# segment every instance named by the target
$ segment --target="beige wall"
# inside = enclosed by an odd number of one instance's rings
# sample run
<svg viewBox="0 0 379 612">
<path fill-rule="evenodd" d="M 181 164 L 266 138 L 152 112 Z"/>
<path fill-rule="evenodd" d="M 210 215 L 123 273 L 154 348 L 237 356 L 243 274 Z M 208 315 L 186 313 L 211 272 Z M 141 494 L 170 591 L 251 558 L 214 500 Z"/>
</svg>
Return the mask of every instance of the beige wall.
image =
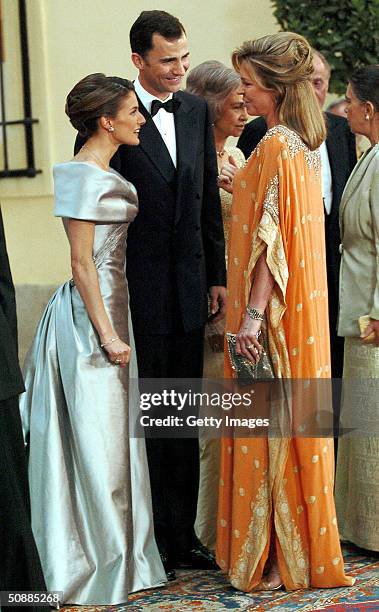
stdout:
<svg viewBox="0 0 379 612">
<path fill-rule="evenodd" d="M 150 2 L 146 0 L 27 0 L 31 68 L 33 115 L 41 121 L 35 128 L 35 138 L 37 167 L 44 171 L 35 178 L 4 179 L 0 181 L 0 196 L 13 275 L 16 284 L 57 284 L 65 280 L 70 273 L 66 240 L 60 221 L 52 216 L 53 207 L 51 169 L 53 164 L 70 158 L 75 134 L 64 113 L 65 96 L 75 82 L 87 74 L 98 71 L 134 78 L 135 71 L 129 59 L 130 53 L 128 35 L 130 26 L 141 10 L 161 8 L 178 16 L 186 28 L 190 46 L 192 67 L 207 59 L 217 59 L 229 63 L 231 49 L 246 39 L 275 32 L 278 28 L 273 18 L 269 0 L 243 0 L 181 1 Z M 14 34 L 12 30 L 17 4 L 16 0 L 2 0 L 5 23 L 5 46 L 10 55 L 4 67 L 11 71 L 18 58 L 10 59 Z"/>
</svg>

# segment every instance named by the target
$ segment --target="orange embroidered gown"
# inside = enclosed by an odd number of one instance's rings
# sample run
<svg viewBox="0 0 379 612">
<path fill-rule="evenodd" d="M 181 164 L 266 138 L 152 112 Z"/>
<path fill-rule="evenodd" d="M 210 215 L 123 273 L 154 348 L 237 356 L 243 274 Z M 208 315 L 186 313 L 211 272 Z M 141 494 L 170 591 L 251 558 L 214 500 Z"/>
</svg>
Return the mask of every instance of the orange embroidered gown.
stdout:
<svg viewBox="0 0 379 612">
<path fill-rule="evenodd" d="M 319 379 L 330 377 L 329 333 L 324 234 L 324 215 L 321 194 L 320 161 L 319 151 L 310 151 L 296 133 L 283 126 L 276 126 L 269 130 L 250 157 L 246 166 L 235 176 L 228 272 L 228 289 L 229 297 L 226 330 L 238 332 L 249 297 L 255 264 L 266 248 L 266 260 L 276 283 L 266 309 L 268 343 L 276 378 Z M 223 439 L 219 496 L 216 560 L 227 573 L 233 586 L 247 592 L 254 590 L 261 580 L 270 547 L 271 525 L 275 523 L 276 547 L 281 575 L 287 590 L 310 587 L 333 587 L 351 585 L 354 581 L 345 575 L 333 498 L 334 470 L 333 439 L 295 437 Z M 290 410 L 292 426 L 296 428 L 302 416 L 302 402 Z M 329 393 L 324 394 L 329 381 L 319 390 L 318 404 L 331 400 Z M 226 359 L 226 377 L 233 377 L 228 358 Z"/>
</svg>

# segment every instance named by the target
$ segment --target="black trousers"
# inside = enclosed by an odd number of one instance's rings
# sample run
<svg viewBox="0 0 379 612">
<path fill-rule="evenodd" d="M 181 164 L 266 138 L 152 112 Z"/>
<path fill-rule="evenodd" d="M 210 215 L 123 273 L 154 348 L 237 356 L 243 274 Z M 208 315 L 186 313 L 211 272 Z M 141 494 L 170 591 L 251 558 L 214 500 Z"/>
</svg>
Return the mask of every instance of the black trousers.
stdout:
<svg viewBox="0 0 379 612">
<path fill-rule="evenodd" d="M 156 438 L 147 438 L 146 443 L 151 485 L 155 535 L 160 553 L 168 553 L 173 559 L 189 551 L 197 542 L 194 530 L 196 515 L 199 481 L 199 452 L 198 439 Z M 136 335 L 135 339 L 140 378 L 201 378 L 203 367 L 203 347 L 204 329 L 187 332 L 181 332 L 165 335 Z"/>
<path fill-rule="evenodd" d="M 30 519 L 30 508 L 26 461 L 18 403 L 18 397 L 0 401 L 0 551 L 1 556 L 0 571 L 0 591 L 46 591 L 45 585 L 38 554 L 31 528 Z M 18 609 L 20 612 L 30 609 L 35 612 L 47 609 L 42 607 L 15 607 L 1 606 L 2 611 L 14 612 Z"/>
</svg>

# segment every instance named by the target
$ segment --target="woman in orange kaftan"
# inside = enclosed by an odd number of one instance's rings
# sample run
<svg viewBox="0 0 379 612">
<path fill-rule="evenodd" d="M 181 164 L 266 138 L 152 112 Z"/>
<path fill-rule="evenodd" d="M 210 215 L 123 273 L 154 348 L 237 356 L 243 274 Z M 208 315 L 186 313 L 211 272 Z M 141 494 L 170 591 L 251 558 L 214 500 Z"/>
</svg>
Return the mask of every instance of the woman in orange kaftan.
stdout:
<svg viewBox="0 0 379 612">
<path fill-rule="evenodd" d="M 307 41 L 299 35 L 284 32 L 245 43 L 233 53 L 233 64 L 241 76 L 248 113 L 265 117 L 269 130 L 250 157 L 245 167 L 235 174 L 228 274 L 229 302 L 226 329 L 237 334 L 237 350 L 253 362 L 259 359 L 262 349 L 257 336 L 265 313 L 268 345 L 276 377 L 298 379 L 330 378 L 330 365 L 323 209 L 321 195 L 319 146 L 325 138 L 325 126 L 309 80 L 312 72 L 312 53 Z M 354 581 L 345 575 L 333 497 L 334 460 L 332 439 L 296 437 L 269 438 L 223 439 L 218 514 L 217 559 L 220 567 L 227 572 L 233 586 L 247 592 L 257 589 L 271 590 L 284 585 L 287 590 L 311 587 L 326 588 L 351 585 Z M 226 378 L 234 375 L 226 358 Z"/>
</svg>

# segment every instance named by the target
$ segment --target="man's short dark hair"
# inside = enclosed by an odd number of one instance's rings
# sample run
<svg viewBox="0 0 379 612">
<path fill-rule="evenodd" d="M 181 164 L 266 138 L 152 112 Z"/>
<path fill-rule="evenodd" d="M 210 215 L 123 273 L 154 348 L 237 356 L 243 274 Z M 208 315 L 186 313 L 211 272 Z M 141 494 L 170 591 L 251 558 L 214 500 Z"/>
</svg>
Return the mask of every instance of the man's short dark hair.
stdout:
<svg viewBox="0 0 379 612">
<path fill-rule="evenodd" d="M 185 33 L 185 29 L 178 19 L 165 11 L 155 10 L 143 11 L 134 23 L 131 28 L 129 36 L 131 49 L 133 53 L 137 53 L 143 57 L 147 52 L 151 50 L 153 45 L 152 40 L 154 34 L 158 34 L 169 40 L 178 39 Z"/>
</svg>

